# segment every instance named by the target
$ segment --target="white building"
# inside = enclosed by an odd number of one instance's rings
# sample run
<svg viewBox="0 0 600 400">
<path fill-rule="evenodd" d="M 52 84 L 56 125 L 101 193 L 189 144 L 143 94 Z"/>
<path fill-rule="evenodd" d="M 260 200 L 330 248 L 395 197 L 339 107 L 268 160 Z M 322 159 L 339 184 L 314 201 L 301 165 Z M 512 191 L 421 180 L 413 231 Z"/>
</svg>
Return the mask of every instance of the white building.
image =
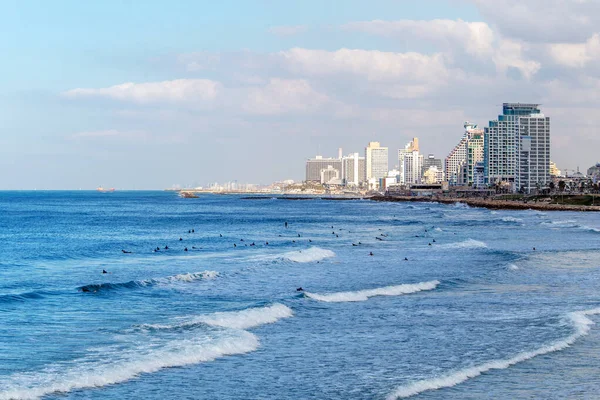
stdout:
<svg viewBox="0 0 600 400">
<path fill-rule="evenodd" d="M 350 186 L 358 186 L 364 184 L 366 181 L 366 170 L 365 157 L 360 157 L 358 153 L 353 153 L 342 158 L 342 179 L 345 185 Z"/>
<path fill-rule="evenodd" d="M 377 181 L 381 178 L 386 177 L 389 168 L 388 157 L 388 147 L 381 147 L 379 142 L 370 142 L 365 149 L 365 170 L 366 180 L 369 181 L 373 178 Z"/>
<path fill-rule="evenodd" d="M 461 174 L 465 165 L 467 162 L 469 140 L 475 135 L 483 135 L 484 131 L 483 129 L 478 129 L 477 125 L 467 121 L 464 124 L 464 133 L 458 144 L 454 147 L 445 160 L 445 174 L 449 185 L 457 185 L 465 179 L 461 179 Z"/>
<path fill-rule="evenodd" d="M 342 169 L 342 160 L 333 158 L 324 158 L 321 156 L 317 156 L 312 159 L 308 159 L 306 162 L 306 175 L 305 180 L 308 182 L 321 182 L 321 171 L 328 168 L 330 166 L 336 170 L 341 173 Z"/>
<path fill-rule="evenodd" d="M 546 187 L 550 180 L 550 119 L 542 114 L 538 104 L 503 103 L 503 114 L 498 116 L 498 119 L 490 121 L 489 126 L 485 128 L 484 160 L 486 183 L 490 185 L 500 184 L 509 187 L 514 191 L 523 190 L 528 193 L 533 189 Z"/>
<path fill-rule="evenodd" d="M 399 169 L 400 183 L 403 185 L 407 185 L 420 183 L 422 178 L 423 156 L 419 152 L 419 142 L 418 138 L 413 138 L 413 140 L 406 145 L 404 149 L 398 149 L 398 155 Z"/>
</svg>

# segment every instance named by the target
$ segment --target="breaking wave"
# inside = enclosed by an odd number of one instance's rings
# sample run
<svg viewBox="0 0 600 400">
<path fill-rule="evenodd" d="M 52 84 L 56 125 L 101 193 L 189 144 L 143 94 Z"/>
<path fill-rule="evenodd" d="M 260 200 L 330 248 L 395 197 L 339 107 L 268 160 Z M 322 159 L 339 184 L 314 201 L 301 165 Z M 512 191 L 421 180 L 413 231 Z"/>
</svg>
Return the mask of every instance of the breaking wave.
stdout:
<svg viewBox="0 0 600 400">
<path fill-rule="evenodd" d="M 513 217 L 507 216 L 509 217 L 504 217 L 501 219 L 503 222 L 514 223 L 522 223 L 523 221 L 523 219 Z"/>
<path fill-rule="evenodd" d="M 491 370 L 500 369 L 505 369 L 511 366 L 538 356 L 562 350 L 572 345 L 577 339 L 588 334 L 591 326 L 595 323 L 586 317 L 592 315 L 596 315 L 600 314 L 600 308 L 570 313 L 566 316 L 574 329 L 574 333 L 564 339 L 559 340 L 534 350 L 520 353 L 511 358 L 503 360 L 495 360 L 476 366 L 463 369 L 447 375 L 435 378 L 420 380 L 400 387 L 387 397 L 388 400 L 392 400 L 410 397 L 426 391 L 441 389 L 455 386 Z"/>
<path fill-rule="evenodd" d="M 79 287 L 77 289 L 84 292 L 95 292 L 111 290 L 128 289 L 132 289 L 164 284 L 180 282 L 191 282 L 204 279 L 213 279 L 219 276 L 219 273 L 215 271 L 205 271 L 201 272 L 180 274 L 163 278 L 159 278 L 135 281 L 135 280 L 119 283 L 113 283 L 91 284 Z"/>
<path fill-rule="evenodd" d="M 143 374 L 156 372 L 164 368 L 177 367 L 204 362 L 208 362 L 225 356 L 248 353 L 257 349 L 260 341 L 254 334 L 246 331 L 233 331 L 226 333 L 220 333 L 218 337 L 204 335 L 187 339 L 173 340 L 158 349 L 148 345 L 141 345 L 129 351 L 109 349 L 102 353 L 107 357 L 102 361 L 91 358 L 84 358 L 74 362 L 52 365 L 39 372 L 29 372 L 10 376 L 8 383 L 0 382 L 0 399 L 35 399 L 53 393 L 65 393 L 76 389 L 95 388 L 124 382 Z"/>
<path fill-rule="evenodd" d="M 335 257 L 336 254 L 333 251 L 324 249 L 317 247 L 312 247 L 308 249 L 289 252 L 284 254 L 282 258 L 293 262 L 304 263 L 319 261 L 328 258 Z"/>
<path fill-rule="evenodd" d="M 326 294 L 315 294 L 317 293 L 303 292 L 306 296 L 315 300 L 326 302 L 352 302 L 367 301 L 370 297 L 381 296 L 395 296 L 414 293 L 422 291 L 431 290 L 435 289 L 440 283 L 440 282 L 436 280 L 434 281 L 424 282 L 413 284 L 405 284 L 358 291 L 341 292 Z"/>
<path fill-rule="evenodd" d="M 97 349 L 92 357 L 48 366 L 42 371 L 17 374 L 8 377 L 8 382 L 0 381 L 0 399 L 34 399 L 53 393 L 64 393 L 77 389 L 92 388 L 121 383 L 146 373 L 153 373 L 163 368 L 176 367 L 211 361 L 225 356 L 248 353 L 256 350 L 259 346 L 259 340 L 257 336 L 245 330 L 266 324 L 274 323 L 283 318 L 287 318 L 293 315 L 292 309 L 277 303 L 270 306 L 231 312 L 220 312 L 198 317 L 190 322 L 174 325 L 145 325 L 146 328 L 165 329 L 202 324 L 208 329 L 191 331 L 176 340 L 169 340 L 158 347 L 154 341 L 148 344 L 143 341 L 135 341 L 135 347 L 129 350 L 122 350 L 120 346 L 115 349 Z M 209 328 L 205 325 L 220 328 L 233 328 L 226 330 Z M 98 360 L 97 354 L 105 355 L 104 360 Z"/>
<path fill-rule="evenodd" d="M 484 248 L 488 248 L 487 244 L 481 241 L 476 240 L 472 239 L 467 239 L 467 240 L 460 242 L 445 244 L 439 246 L 439 247 L 449 249 L 465 249 Z"/>
<path fill-rule="evenodd" d="M 159 324 L 144 324 L 139 328 L 161 330 L 165 330 L 192 327 L 200 325 L 208 325 L 210 326 L 244 330 L 249 329 L 263 325 L 274 323 L 283 318 L 288 318 L 293 316 L 293 311 L 288 307 L 278 303 L 269 306 L 256 308 L 251 308 L 239 311 L 221 312 L 195 317 L 190 320 L 171 325 Z"/>
<path fill-rule="evenodd" d="M 514 271 L 519 270 L 519 267 L 517 265 L 513 264 L 509 264 L 507 267 L 508 270 Z"/>
</svg>

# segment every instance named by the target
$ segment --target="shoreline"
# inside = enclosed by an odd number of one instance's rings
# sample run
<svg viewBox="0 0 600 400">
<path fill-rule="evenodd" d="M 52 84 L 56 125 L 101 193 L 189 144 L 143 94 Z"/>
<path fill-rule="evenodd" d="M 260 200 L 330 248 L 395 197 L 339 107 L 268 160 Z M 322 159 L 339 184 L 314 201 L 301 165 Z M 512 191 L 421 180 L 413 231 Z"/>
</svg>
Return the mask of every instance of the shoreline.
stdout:
<svg viewBox="0 0 600 400">
<path fill-rule="evenodd" d="M 494 200 L 474 198 L 455 198 L 433 197 L 390 196 L 374 196 L 366 198 L 370 200 L 385 202 L 421 202 L 449 204 L 461 203 L 470 206 L 498 210 L 506 209 L 507 210 L 524 210 L 553 211 L 567 211 L 590 212 L 600 212 L 600 206 L 586 206 L 572 205 L 552 204 L 536 202 L 525 202 L 506 200 Z"/>
</svg>

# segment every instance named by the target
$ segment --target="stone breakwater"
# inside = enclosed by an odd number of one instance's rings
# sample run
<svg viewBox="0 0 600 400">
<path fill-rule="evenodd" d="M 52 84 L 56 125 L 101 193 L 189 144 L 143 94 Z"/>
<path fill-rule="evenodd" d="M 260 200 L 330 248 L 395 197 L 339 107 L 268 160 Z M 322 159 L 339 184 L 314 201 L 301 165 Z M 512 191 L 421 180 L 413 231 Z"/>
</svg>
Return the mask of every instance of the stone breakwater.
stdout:
<svg viewBox="0 0 600 400">
<path fill-rule="evenodd" d="M 600 206 L 583 206 L 573 205 L 551 204 L 539 202 L 530 202 L 503 200 L 472 198 L 435 197 L 422 197 L 400 196 L 373 196 L 368 199 L 375 201 L 400 202 L 436 202 L 446 204 L 462 203 L 474 207 L 478 207 L 492 209 L 509 209 L 524 210 L 528 209 L 546 211 L 600 211 Z"/>
</svg>

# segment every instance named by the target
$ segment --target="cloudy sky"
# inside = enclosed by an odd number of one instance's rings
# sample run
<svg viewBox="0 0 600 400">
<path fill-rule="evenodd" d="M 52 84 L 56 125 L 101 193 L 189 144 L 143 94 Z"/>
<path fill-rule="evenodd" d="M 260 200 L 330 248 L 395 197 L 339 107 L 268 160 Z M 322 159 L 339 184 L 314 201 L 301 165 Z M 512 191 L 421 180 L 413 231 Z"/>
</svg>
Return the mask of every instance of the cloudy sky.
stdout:
<svg viewBox="0 0 600 400">
<path fill-rule="evenodd" d="M 379 141 L 390 148 L 390 159 L 412 136 L 420 137 L 422 151 L 444 158 L 461 137 L 465 119 L 484 125 L 500 113 L 502 102 L 537 102 L 552 121 L 552 158 L 560 168 L 587 168 L 600 159 L 600 0 L 346 0 L 128 1 L 107 0 L 101 1 L 0 1 L 0 53 L 0 189 L 92 189 L 99 185 L 124 189 L 151 189 L 229 181 L 265 183 L 280 179 L 303 179 L 305 158 L 320 154 L 333 157 L 341 146 L 345 153 L 362 152 L 369 141 Z"/>
</svg>

